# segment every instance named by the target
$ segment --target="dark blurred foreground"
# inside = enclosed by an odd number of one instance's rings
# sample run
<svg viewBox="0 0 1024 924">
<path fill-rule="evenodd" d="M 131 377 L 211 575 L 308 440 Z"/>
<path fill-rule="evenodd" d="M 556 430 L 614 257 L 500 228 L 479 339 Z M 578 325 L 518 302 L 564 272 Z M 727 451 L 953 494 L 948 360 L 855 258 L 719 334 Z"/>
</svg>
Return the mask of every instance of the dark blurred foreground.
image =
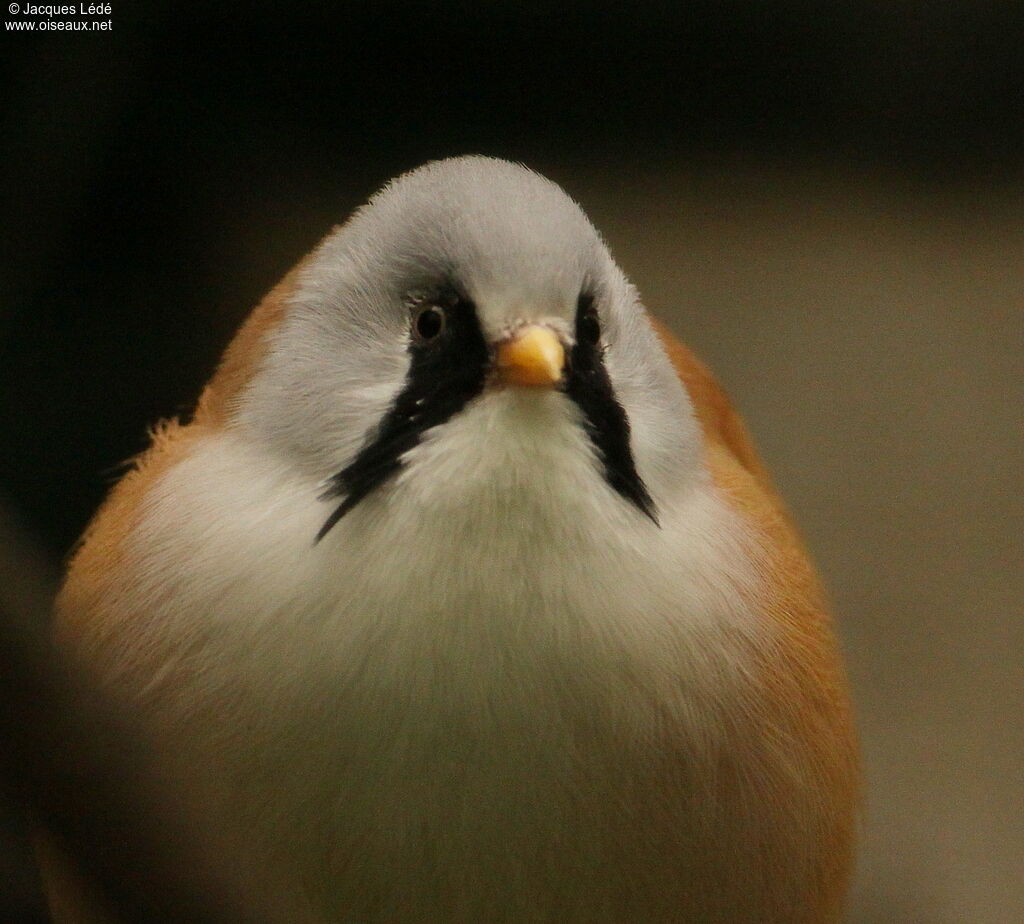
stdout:
<svg viewBox="0 0 1024 924">
<path fill-rule="evenodd" d="M 1024 7 L 1011 2 L 731 2 L 687 4 L 413 4 L 185 9 L 162 3 L 118 4 L 109 35 L 4 35 L 1 151 L 4 261 L 0 293 L 0 488 L 53 563 L 66 553 L 125 459 L 143 448 L 147 424 L 188 408 L 238 321 L 287 268 L 382 181 L 433 157 L 476 151 L 523 160 L 562 183 L 585 207 L 650 305 L 710 362 L 744 413 L 807 536 L 833 593 L 859 708 L 869 778 L 863 849 L 850 920 L 862 924 L 1010 924 L 1024 919 L 1024 783 L 1021 446 L 1024 245 Z M 9 805 L 0 843 L 0 905 L 12 920 L 28 919 L 36 891 L 17 812 Z"/>
</svg>

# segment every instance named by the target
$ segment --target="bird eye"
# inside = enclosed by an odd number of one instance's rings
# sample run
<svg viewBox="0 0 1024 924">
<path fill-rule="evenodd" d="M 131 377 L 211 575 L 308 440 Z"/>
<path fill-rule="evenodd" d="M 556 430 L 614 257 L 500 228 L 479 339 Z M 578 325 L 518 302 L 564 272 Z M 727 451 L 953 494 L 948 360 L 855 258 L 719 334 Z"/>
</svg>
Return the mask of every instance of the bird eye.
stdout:
<svg viewBox="0 0 1024 924">
<path fill-rule="evenodd" d="M 577 338 L 591 345 L 597 345 L 601 338 L 601 331 L 600 322 L 594 305 L 592 296 L 581 295 L 578 301 Z"/>
<path fill-rule="evenodd" d="M 423 342 L 428 342 L 434 340 L 444 331 L 446 324 L 446 314 L 442 308 L 431 303 L 419 309 L 416 313 L 413 320 L 413 330 L 417 339 Z"/>
</svg>

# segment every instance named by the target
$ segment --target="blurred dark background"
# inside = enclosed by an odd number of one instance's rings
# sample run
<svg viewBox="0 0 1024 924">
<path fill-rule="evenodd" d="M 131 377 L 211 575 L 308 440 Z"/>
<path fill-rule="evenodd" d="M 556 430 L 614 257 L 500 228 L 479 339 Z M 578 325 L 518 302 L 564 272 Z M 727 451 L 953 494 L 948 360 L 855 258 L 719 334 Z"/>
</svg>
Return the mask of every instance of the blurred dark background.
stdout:
<svg viewBox="0 0 1024 924">
<path fill-rule="evenodd" d="M 0 293 L 0 492 L 53 561 L 65 555 L 126 459 L 143 448 L 149 423 L 187 410 L 240 319 L 290 266 L 385 179 L 432 158 L 475 151 L 524 161 L 559 181 L 588 211 L 651 306 L 712 364 L 747 418 L 814 551 L 833 595 L 861 720 L 869 787 L 852 923 L 999 924 L 1024 921 L 1024 622 L 1021 618 L 1021 359 L 1024 336 L 1024 4 L 992 0 L 633 3 L 570 3 L 187 4 L 115 2 L 110 33 L 3 33 L 0 163 L 2 266 Z M 42 921 L 16 806 L 0 827 L 0 917 Z"/>
</svg>

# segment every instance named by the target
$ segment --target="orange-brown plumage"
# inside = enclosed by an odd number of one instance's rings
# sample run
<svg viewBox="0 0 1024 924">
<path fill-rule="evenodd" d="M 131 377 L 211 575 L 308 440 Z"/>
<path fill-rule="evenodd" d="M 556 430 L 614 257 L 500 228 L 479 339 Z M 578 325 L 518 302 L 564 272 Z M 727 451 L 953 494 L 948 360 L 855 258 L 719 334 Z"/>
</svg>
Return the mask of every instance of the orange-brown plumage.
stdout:
<svg viewBox="0 0 1024 924">
<path fill-rule="evenodd" d="M 829 829 L 821 833 L 830 845 L 823 853 L 830 861 L 821 869 L 819 893 L 808 896 L 808 921 L 836 920 L 851 874 L 859 785 L 858 762 L 845 675 L 832 633 L 823 593 L 803 544 L 757 453 L 742 420 L 709 369 L 660 322 L 654 321 L 658 334 L 691 398 L 705 438 L 707 466 L 717 486 L 733 506 L 764 539 L 759 544 L 763 582 L 762 613 L 780 626 L 784 659 L 775 651 L 765 652 L 760 665 L 767 680 L 765 690 L 775 703 L 768 713 L 785 721 L 792 740 L 800 744 L 836 793 L 837 810 Z"/>
<path fill-rule="evenodd" d="M 728 804 L 736 791 L 745 793 L 737 805 L 751 805 L 756 796 L 776 806 L 774 818 L 785 820 L 790 802 L 814 820 L 814 830 L 804 833 L 817 844 L 799 912 L 785 893 L 772 890 L 772 876 L 786 881 L 790 859 L 780 847 L 784 840 L 745 845 L 743 861 L 753 861 L 735 875 L 758 877 L 763 900 L 760 920 L 812 924 L 837 921 L 851 870 L 858 782 L 856 751 L 844 676 L 819 583 L 798 534 L 775 491 L 742 422 L 708 369 L 660 323 L 653 321 L 658 337 L 687 393 L 703 439 L 702 460 L 719 494 L 750 531 L 755 583 L 742 589 L 750 606 L 770 627 L 764 646 L 754 650 L 751 666 L 760 696 L 720 734 L 730 744 L 719 753 L 712 798 Z M 273 334 L 287 314 L 302 263 L 260 305 L 237 334 L 187 424 L 172 422 L 155 429 L 151 445 L 113 491 L 95 518 L 71 562 L 58 605 L 58 634 L 65 648 L 102 676 L 111 670 L 106 652 L 130 644 L 139 616 L 132 594 L 122 593 L 126 574 L 138 567 L 127 539 L 147 513 L 155 485 L 209 436 L 229 427 L 240 399 L 261 367 Z M 65 877 L 48 876 L 54 910 L 77 902 Z M 651 786 L 663 777 L 667 798 L 679 783 L 673 767 L 652 771 Z M 751 766 L 766 766 L 776 751 L 782 768 L 754 780 L 749 779 Z M 648 815 L 652 838 L 672 838 L 671 830 L 658 831 L 661 819 Z M 692 921 L 685 908 L 664 920 Z M 65 911 L 59 921 L 94 920 Z M 726 885 L 708 882 L 709 889 Z"/>
</svg>

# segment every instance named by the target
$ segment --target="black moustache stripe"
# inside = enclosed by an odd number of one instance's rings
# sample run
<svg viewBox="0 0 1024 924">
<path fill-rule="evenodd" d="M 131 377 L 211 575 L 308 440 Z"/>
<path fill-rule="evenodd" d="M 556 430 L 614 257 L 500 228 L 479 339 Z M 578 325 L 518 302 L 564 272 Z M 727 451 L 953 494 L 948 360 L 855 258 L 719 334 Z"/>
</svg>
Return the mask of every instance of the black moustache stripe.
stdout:
<svg viewBox="0 0 1024 924">
<path fill-rule="evenodd" d="M 317 543 L 362 500 L 401 469 L 403 456 L 421 442 L 426 431 L 448 420 L 483 391 L 490 362 L 489 351 L 471 301 L 449 293 L 434 300 L 445 307 L 447 322 L 442 334 L 428 342 L 410 342 L 410 366 L 402 391 L 351 462 L 331 478 L 321 500 L 343 499 L 316 534 Z M 597 323 L 589 300 L 581 299 L 576 321 L 576 336 L 561 389 L 581 410 L 587 434 L 598 452 L 607 484 L 657 525 L 656 507 L 636 469 L 630 446 L 630 428 L 627 416 L 616 397 L 599 348 L 585 325 Z"/>
<path fill-rule="evenodd" d="M 333 476 L 321 499 L 345 498 L 322 525 L 316 537 L 317 543 L 356 505 L 401 468 L 403 455 L 416 446 L 428 430 L 446 421 L 483 391 L 490 357 L 472 302 L 447 293 L 434 300 L 445 308 L 446 326 L 439 336 L 426 343 L 411 341 L 409 349 L 411 361 L 403 389 L 350 464 Z"/>
<path fill-rule="evenodd" d="M 603 358 L 601 348 L 589 340 L 585 326 L 585 313 L 589 308 L 589 302 L 582 298 L 576 321 L 576 341 L 572 349 L 562 391 L 581 409 L 587 434 L 597 450 L 603 465 L 605 479 L 613 489 L 658 525 L 656 506 L 636 469 L 630 445 L 630 426 L 625 411 L 616 398 Z"/>
</svg>

